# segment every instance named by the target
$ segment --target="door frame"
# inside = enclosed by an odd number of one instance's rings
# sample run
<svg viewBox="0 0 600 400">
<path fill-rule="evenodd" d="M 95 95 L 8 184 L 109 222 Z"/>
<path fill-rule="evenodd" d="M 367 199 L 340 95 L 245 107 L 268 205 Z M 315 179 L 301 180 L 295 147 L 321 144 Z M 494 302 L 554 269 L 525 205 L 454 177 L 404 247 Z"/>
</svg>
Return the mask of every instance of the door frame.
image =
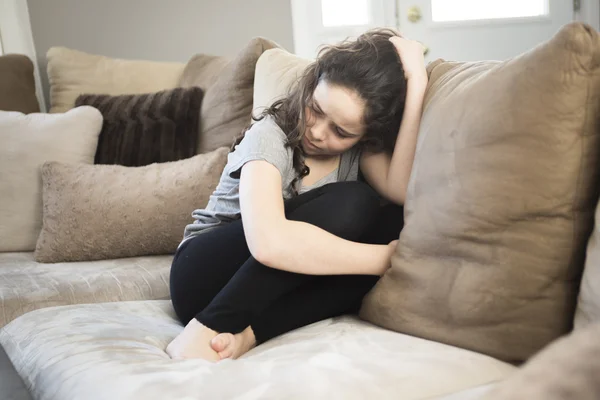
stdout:
<svg viewBox="0 0 600 400">
<path fill-rule="evenodd" d="M 580 10 L 575 13 L 576 20 L 581 21 L 587 23 L 593 27 L 600 32 L 600 2 L 597 0 L 581 0 Z"/>
<path fill-rule="evenodd" d="M 308 29 L 314 37 L 320 36 L 337 35 L 344 37 L 357 35 L 357 26 L 339 27 L 332 27 L 324 28 L 315 23 L 315 13 L 308 12 L 307 2 L 315 2 L 319 0 L 290 0 L 292 19 L 292 26 L 294 46 L 294 52 L 301 56 L 308 57 L 307 54 L 313 52 L 314 41 L 305 33 Z M 373 10 L 375 19 L 379 19 L 383 22 L 382 27 L 397 27 L 396 4 L 396 0 L 371 0 L 375 7 Z M 321 14 L 319 10 L 316 14 Z"/>
</svg>

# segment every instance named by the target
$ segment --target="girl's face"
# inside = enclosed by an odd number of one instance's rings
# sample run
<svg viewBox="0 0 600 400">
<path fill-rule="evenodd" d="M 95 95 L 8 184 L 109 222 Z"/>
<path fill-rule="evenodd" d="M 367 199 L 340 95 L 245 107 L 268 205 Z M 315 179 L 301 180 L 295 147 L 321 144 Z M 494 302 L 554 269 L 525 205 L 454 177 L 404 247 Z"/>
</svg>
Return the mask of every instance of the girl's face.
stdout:
<svg viewBox="0 0 600 400">
<path fill-rule="evenodd" d="M 313 94 L 313 106 L 305 108 L 306 122 L 306 129 L 301 144 L 306 154 L 314 157 L 338 155 L 348 150 L 359 142 L 364 136 L 366 129 L 362 121 L 365 109 L 364 100 L 353 90 L 330 84 L 322 79 L 318 84 Z"/>
</svg>

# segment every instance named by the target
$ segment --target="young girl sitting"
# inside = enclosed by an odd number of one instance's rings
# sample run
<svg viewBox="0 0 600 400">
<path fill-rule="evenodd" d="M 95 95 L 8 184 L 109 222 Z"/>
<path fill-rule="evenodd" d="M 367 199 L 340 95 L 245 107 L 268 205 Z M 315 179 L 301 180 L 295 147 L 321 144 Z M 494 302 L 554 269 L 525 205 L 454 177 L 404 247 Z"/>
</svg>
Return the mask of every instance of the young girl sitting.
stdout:
<svg viewBox="0 0 600 400">
<path fill-rule="evenodd" d="M 380 29 L 366 32 L 355 40 L 324 48 L 286 98 L 276 102 L 259 116 L 233 148 L 219 183 L 206 208 L 193 211 L 194 223 L 187 226 L 172 263 L 170 282 L 171 297 L 175 312 L 186 328 L 168 346 L 166 351 L 173 358 L 201 358 L 216 361 L 226 358 L 237 358 L 255 346 L 285 332 L 337 315 L 357 312 L 363 298 L 387 269 L 403 223 L 402 208 L 413 161 L 427 78 L 421 44 L 401 37 L 391 30 Z"/>
</svg>

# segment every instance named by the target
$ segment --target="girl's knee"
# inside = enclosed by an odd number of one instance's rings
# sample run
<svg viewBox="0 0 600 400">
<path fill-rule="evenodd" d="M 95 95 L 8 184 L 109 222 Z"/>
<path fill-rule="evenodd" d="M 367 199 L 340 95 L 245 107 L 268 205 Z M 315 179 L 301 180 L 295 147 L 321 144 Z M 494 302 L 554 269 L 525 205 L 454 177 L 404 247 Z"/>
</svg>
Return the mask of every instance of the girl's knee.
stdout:
<svg viewBox="0 0 600 400">
<path fill-rule="evenodd" d="M 332 233 L 344 238 L 351 240 L 356 240 L 369 228 L 376 217 L 379 207 L 379 197 L 375 191 L 365 183 L 359 182 L 345 182 L 326 188 L 327 192 L 323 196 L 328 196 L 327 207 L 328 230 Z"/>
<path fill-rule="evenodd" d="M 378 208 L 380 203 L 380 199 L 378 195 L 368 184 L 358 181 L 350 181 L 348 182 L 342 182 L 331 184 L 331 187 L 325 188 L 327 194 L 333 196 L 335 204 L 339 211 L 346 213 L 352 217 L 356 217 L 357 212 L 370 217 Z"/>
</svg>

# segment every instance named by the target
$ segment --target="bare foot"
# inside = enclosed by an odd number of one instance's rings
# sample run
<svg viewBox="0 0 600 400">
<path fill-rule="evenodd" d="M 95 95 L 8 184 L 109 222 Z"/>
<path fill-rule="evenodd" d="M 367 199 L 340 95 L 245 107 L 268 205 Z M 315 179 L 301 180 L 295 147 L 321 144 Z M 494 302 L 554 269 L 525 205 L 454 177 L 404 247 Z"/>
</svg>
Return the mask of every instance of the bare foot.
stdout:
<svg viewBox="0 0 600 400">
<path fill-rule="evenodd" d="M 224 359 L 228 358 L 237 359 L 256 346 L 256 339 L 253 331 L 249 325 L 243 332 L 237 334 L 225 333 L 221 333 L 215 336 L 211 341 L 211 346 L 214 351 L 218 353 L 220 359 Z"/>
<path fill-rule="evenodd" d="M 219 334 L 215 331 L 210 329 L 202 324 L 193 317 L 181 333 L 167 346 L 166 353 L 173 359 L 188 359 L 199 358 L 215 362 L 220 360 L 219 354 L 211 348 L 211 340 Z"/>
</svg>

